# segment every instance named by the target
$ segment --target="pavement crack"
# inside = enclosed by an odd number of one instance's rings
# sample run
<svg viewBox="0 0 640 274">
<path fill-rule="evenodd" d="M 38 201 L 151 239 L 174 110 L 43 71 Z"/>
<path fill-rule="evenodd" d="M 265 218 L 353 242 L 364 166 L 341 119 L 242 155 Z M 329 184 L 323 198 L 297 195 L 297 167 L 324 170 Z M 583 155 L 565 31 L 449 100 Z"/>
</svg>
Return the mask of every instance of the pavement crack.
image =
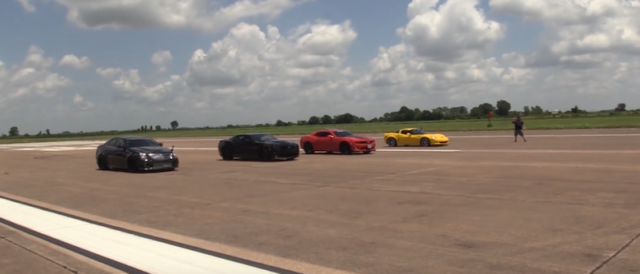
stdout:
<svg viewBox="0 0 640 274">
<path fill-rule="evenodd" d="M 54 260 L 49 258 L 44 255 L 37 252 L 10 239 L 8 237 L 0 236 L 0 239 L 5 241 L 24 250 L 41 258 L 62 268 L 71 273 L 80 274 L 80 272 Z"/>
<path fill-rule="evenodd" d="M 632 244 L 639 238 L 640 238 L 640 233 L 638 233 L 626 243 L 610 256 L 606 259 L 603 261 L 587 274 L 593 274 L 600 270 L 601 269 L 620 254 Z"/>
</svg>

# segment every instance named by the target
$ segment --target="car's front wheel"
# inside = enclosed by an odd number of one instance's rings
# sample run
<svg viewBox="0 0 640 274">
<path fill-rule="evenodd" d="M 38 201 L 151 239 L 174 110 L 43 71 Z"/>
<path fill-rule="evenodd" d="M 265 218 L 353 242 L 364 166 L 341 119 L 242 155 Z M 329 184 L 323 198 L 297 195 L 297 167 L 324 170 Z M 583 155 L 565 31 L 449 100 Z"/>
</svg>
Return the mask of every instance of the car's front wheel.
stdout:
<svg viewBox="0 0 640 274">
<path fill-rule="evenodd" d="M 424 147 L 427 147 L 431 145 L 430 142 L 431 141 L 427 138 L 422 138 L 420 141 L 420 145 Z"/>
</svg>

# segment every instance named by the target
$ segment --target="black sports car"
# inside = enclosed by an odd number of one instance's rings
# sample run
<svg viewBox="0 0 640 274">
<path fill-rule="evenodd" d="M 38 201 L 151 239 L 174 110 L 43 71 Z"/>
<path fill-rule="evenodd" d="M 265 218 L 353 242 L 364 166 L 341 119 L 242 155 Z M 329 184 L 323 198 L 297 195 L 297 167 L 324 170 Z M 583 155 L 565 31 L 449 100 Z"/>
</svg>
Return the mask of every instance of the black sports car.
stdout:
<svg viewBox="0 0 640 274">
<path fill-rule="evenodd" d="M 273 160 L 279 158 L 284 158 L 288 160 L 292 160 L 299 157 L 300 153 L 299 145 L 293 142 L 278 139 L 270 134 L 255 133 L 253 134 L 240 134 L 226 140 L 221 140 L 218 145 L 218 150 L 221 157 L 225 160 L 231 160 L 234 158 L 252 159 L 267 160 Z"/>
<path fill-rule="evenodd" d="M 179 158 L 173 153 L 173 148 L 169 149 L 162 146 L 163 145 L 150 138 L 144 137 L 115 137 L 97 147 L 96 154 L 97 165 L 100 170 L 121 169 L 128 170 L 134 172 L 138 171 L 159 170 L 175 170 L 179 165 Z"/>
</svg>

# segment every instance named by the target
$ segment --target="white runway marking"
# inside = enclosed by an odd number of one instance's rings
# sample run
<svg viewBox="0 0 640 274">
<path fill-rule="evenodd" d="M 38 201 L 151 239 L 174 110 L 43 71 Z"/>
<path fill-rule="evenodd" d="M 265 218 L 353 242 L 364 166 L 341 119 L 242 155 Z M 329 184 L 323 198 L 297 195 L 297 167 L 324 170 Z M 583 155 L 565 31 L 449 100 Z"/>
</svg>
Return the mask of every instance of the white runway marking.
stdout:
<svg viewBox="0 0 640 274">
<path fill-rule="evenodd" d="M 376 152 L 458 152 L 461 150 L 449 149 L 377 149 Z M 188 147 L 184 148 L 176 147 L 175 150 L 177 152 L 181 150 L 205 150 L 216 151 L 219 149 L 215 148 L 194 148 Z M 301 148 L 300 151 L 304 151 Z M 322 152 L 317 152 L 320 153 L 324 153 Z"/>
<path fill-rule="evenodd" d="M 594 153 L 609 154 L 636 154 L 640 153 L 640 150 L 512 150 L 506 149 L 484 150 L 470 149 L 468 150 L 461 150 L 464 152 L 468 152 L 491 153 L 586 153 L 590 154 Z"/>
<path fill-rule="evenodd" d="M 240 273 L 251 274 L 259 274 L 276 273 L 270 271 L 224 259 L 157 241 L 145 238 L 54 213 L 5 199 L 0 198 L 0 218 L 18 225 L 96 254 L 127 265 L 148 273 L 163 274 L 187 273 L 192 274 L 236 274 Z"/>
</svg>

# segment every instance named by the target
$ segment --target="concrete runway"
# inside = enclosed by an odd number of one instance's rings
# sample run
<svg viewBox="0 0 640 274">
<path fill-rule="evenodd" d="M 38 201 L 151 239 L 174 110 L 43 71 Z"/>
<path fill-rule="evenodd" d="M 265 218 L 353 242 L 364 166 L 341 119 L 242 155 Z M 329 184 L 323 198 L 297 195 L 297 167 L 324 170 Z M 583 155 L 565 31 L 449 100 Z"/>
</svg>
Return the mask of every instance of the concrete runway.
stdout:
<svg viewBox="0 0 640 274">
<path fill-rule="evenodd" d="M 395 149 L 378 144 L 380 151 L 370 155 L 303 155 L 293 162 L 222 161 L 214 149 L 217 145 L 215 138 L 165 139 L 165 147 L 174 145 L 182 166 L 175 172 L 140 174 L 96 170 L 94 152 L 88 144 L 84 150 L 46 151 L 31 146 L 31 150 L 15 150 L 26 146 L 0 147 L 0 195 L 136 231 L 303 273 L 398 273 L 407 274 L 444 273 L 619 274 L 640 272 L 640 243 L 636 242 L 640 228 L 640 129 L 624 130 L 554 131 L 526 131 L 528 142 L 514 142 L 511 133 L 451 133 L 452 144 L 446 147 Z M 64 267 L 87 273 L 109 273 L 108 267 L 0 225 L 0 273 L 69 273 Z M 53 144 L 48 147 L 78 147 L 82 146 Z M 12 241 L 31 248 L 21 248 Z"/>
</svg>

